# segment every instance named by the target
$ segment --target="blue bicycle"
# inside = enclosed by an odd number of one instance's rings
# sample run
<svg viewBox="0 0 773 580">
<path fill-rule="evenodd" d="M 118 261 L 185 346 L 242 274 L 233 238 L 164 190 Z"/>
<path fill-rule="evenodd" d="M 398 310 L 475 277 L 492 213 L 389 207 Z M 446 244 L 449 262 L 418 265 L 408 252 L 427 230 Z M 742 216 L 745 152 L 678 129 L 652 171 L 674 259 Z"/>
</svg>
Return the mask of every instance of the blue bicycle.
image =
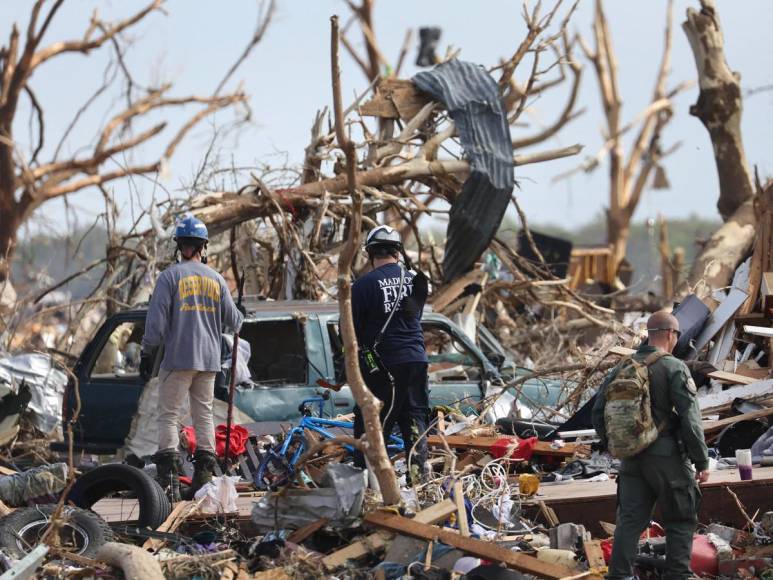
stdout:
<svg viewBox="0 0 773 580">
<path fill-rule="evenodd" d="M 254 478 L 257 489 L 275 489 L 292 481 L 295 475 L 295 468 L 300 458 L 307 449 L 307 432 L 313 433 L 325 440 L 332 440 L 343 431 L 350 436 L 354 425 L 352 421 L 344 421 L 324 418 L 324 403 L 330 399 L 330 393 L 326 390 L 322 395 L 303 400 L 299 406 L 301 417 L 299 424 L 290 430 L 281 444 L 265 450 Z M 390 456 L 404 451 L 404 441 L 393 433 L 387 440 L 387 450 Z M 350 458 L 354 452 L 354 447 L 344 443 L 343 448 Z M 339 434 L 333 433 L 331 429 L 338 430 Z M 313 406 L 318 407 L 315 416 Z"/>
</svg>

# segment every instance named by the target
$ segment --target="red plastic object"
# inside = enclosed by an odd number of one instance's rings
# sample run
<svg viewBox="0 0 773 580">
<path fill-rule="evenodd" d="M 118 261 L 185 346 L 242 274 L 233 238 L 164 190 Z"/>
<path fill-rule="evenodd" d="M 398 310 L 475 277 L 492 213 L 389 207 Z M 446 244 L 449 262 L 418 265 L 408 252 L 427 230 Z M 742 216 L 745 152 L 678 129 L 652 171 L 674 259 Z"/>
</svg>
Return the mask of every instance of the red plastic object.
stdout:
<svg viewBox="0 0 773 580">
<path fill-rule="evenodd" d="M 611 558 L 613 543 L 613 538 L 608 538 L 601 541 L 600 545 L 605 562 L 608 564 Z"/>
<path fill-rule="evenodd" d="M 490 448 L 491 455 L 497 458 L 506 457 L 513 460 L 530 460 L 533 454 L 534 448 L 538 439 L 537 437 L 533 437 L 526 439 L 520 439 L 516 437 L 505 437 L 496 441 Z"/>
<path fill-rule="evenodd" d="M 691 562 L 691 567 L 694 573 L 699 576 L 717 576 L 719 569 L 717 551 L 714 545 L 708 539 L 706 535 L 695 535 L 693 540 Z"/>
<path fill-rule="evenodd" d="M 246 442 L 249 438 L 249 432 L 242 425 L 233 425 L 231 431 L 231 437 L 229 455 L 233 459 L 246 452 Z M 215 430 L 216 446 L 216 455 L 221 458 L 225 455 L 225 443 L 226 425 L 222 424 L 217 426 Z M 188 443 L 189 454 L 195 453 L 196 447 L 196 437 L 195 432 L 192 426 L 187 426 L 183 430 Z"/>
</svg>

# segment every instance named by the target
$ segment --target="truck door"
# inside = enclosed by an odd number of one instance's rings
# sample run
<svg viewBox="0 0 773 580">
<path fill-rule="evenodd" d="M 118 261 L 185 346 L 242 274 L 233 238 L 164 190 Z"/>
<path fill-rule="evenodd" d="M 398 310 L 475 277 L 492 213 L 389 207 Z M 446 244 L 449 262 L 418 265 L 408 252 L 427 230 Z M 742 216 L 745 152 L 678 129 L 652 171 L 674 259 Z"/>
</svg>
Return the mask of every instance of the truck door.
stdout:
<svg viewBox="0 0 773 580">
<path fill-rule="evenodd" d="M 130 312 L 117 315 L 105 322 L 91 343 L 86 347 L 76 367 L 76 375 L 79 380 L 78 391 L 81 407 L 75 427 L 74 443 L 77 448 L 89 450 L 98 453 L 107 453 L 122 446 L 131 424 L 144 384 L 139 372 L 141 340 L 144 332 L 145 318 L 143 312 Z M 71 416 L 75 407 L 75 392 L 71 382 L 66 403 L 66 415 Z"/>
</svg>

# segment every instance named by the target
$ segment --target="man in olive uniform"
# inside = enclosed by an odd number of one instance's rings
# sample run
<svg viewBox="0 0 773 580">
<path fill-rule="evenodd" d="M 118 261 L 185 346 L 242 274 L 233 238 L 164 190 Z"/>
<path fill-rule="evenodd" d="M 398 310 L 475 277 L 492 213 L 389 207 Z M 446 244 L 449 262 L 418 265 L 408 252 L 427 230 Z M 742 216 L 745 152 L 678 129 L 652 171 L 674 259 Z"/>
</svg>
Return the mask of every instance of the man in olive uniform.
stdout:
<svg viewBox="0 0 773 580">
<path fill-rule="evenodd" d="M 653 421 L 661 428 L 657 439 L 643 451 L 621 462 L 618 479 L 618 509 L 612 556 L 609 564 L 608 579 L 630 578 L 639 537 L 649 524 L 655 503 L 659 505 L 663 524 L 666 531 L 666 570 L 663 578 L 691 578 L 690 564 L 693 536 L 696 526 L 700 495 L 698 484 L 708 481 L 708 457 L 694 383 L 685 364 L 669 354 L 658 359 L 649 366 L 649 383 Z M 666 312 L 656 312 L 647 320 L 648 344 L 640 346 L 633 356 L 639 363 L 660 349 L 671 354 L 680 334 L 678 319 Z M 604 413 L 607 387 L 616 375 L 619 365 L 609 375 L 599 390 L 593 410 L 593 424 L 604 445 L 607 440 Z"/>
</svg>

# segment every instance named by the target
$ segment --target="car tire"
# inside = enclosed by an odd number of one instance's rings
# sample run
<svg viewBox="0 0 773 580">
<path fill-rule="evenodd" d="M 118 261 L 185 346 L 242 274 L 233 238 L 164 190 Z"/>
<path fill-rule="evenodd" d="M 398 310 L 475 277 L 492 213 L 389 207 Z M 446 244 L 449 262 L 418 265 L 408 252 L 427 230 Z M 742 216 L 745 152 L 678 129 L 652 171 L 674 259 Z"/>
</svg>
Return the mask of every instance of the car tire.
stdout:
<svg viewBox="0 0 773 580">
<path fill-rule="evenodd" d="M 81 508 L 90 509 L 100 500 L 116 492 L 129 491 L 135 495 L 139 504 L 139 516 L 137 520 L 137 526 L 143 528 L 147 527 L 154 530 L 164 522 L 171 512 L 171 505 L 164 491 L 158 483 L 145 472 L 135 467 L 124 464 L 108 464 L 96 468 L 84 474 L 77 479 L 68 495 L 68 500 Z"/>
<path fill-rule="evenodd" d="M 19 508 L 0 520 L 0 548 L 13 557 L 20 558 L 27 554 L 39 544 L 40 537 L 49 524 L 51 516 L 57 507 L 53 504 L 45 504 L 26 508 Z M 113 532 L 109 525 L 97 514 L 92 511 L 64 505 L 62 514 L 65 521 L 60 532 L 64 539 L 74 542 L 72 546 L 62 547 L 63 550 L 86 557 L 94 557 L 102 545 L 113 540 Z"/>
</svg>

